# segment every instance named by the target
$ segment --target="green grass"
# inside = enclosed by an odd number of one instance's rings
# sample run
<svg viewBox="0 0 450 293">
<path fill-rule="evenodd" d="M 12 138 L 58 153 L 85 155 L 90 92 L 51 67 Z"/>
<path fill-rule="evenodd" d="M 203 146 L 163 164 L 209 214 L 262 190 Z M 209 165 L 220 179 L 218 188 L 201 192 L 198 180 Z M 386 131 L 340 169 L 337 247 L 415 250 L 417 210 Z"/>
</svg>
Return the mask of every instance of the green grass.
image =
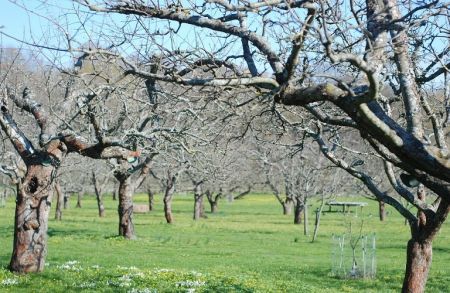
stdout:
<svg viewBox="0 0 450 293">
<path fill-rule="evenodd" d="M 410 234 L 402 219 L 391 208 L 386 222 L 380 222 L 377 217 L 377 204 L 371 201 L 363 211 L 364 232 L 377 234 L 377 278 L 372 280 L 341 279 L 331 276 L 331 234 L 346 232 L 350 220 L 356 221 L 353 214 L 327 213 L 323 215 L 317 243 L 310 243 L 311 236 L 303 236 L 302 226 L 292 225 L 293 217 L 281 215 L 281 207 L 270 195 L 252 195 L 232 203 L 221 200 L 218 215 L 207 214 L 208 218 L 196 222 L 192 220 L 193 199 L 189 196 L 176 196 L 173 204 L 175 223 L 171 225 L 166 224 L 163 216 L 161 198 L 156 198 L 156 211 L 146 214 L 135 214 L 134 221 L 138 239 L 129 241 L 116 237 L 118 219 L 116 209 L 117 202 L 106 199 L 106 218 L 98 218 L 94 197 L 84 198 L 82 209 L 71 208 L 64 210 L 62 222 L 53 220 L 53 209 L 49 226 L 48 265 L 44 273 L 16 276 L 0 268 L 0 292 L 187 292 L 189 288 L 195 288 L 197 292 L 398 292 L 401 286 L 405 261 L 405 247 Z M 450 281 L 450 235 L 450 225 L 446 223 L 434 242 L 433 262 L 427 286 L 427 292 L 447 292 Z M 10 257 L 12 243 L 14 202 L 10 200 L 5 208 L 0 208 L 0 266 L 6 267 Z M 145 196 L 135 196 L 135 203 L 146 203 Z M 310 229 L 312 233 L 314 215 L 310 214 Z"/>
</svg>

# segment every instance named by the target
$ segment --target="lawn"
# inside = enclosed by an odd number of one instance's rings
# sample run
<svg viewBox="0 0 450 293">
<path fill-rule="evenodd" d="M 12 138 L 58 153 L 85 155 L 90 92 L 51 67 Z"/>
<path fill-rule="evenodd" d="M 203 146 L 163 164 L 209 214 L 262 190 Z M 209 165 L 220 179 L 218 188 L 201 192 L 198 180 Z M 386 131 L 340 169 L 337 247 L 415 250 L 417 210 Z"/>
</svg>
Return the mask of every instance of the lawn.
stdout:
<svg viewBox="0 0 450 293">
<path fill-rule="evenodd" d="M 376 203 L 371 201 L 355 219 L 355 214 L 325 213 L 322 218 L 318 239 L 314 244 L 310 242 L 312 236 L 303 236 L 303 226 L 293 225 L 293 216 L 282 216 L 280 205 L 269 195 L 252 194 L 244 199 L 230 203 L 223 199 L 219 204 L 219 212 L 197 222 L 192 221 L 193 200 L 191 196 L 179 195 L 175 197 L 173 205 L 175 221 L 172 225 L 166 224 L 162 212 L 162 201 L 160 197 L 156 197 L 156 211 L 145 214 L 135 214 L 134 221 L 138 239 L 131 241 L 124 240 L 116 236 L 118 219 L 116 209 L 117 203 L 109 197 L 105 198 L 106 218 L 97 217 L 96 203 L 93 197 L 84 197 L 82 209 L 76 208 L 73 198 L 69 209 L 63 210 L 63 221 L 53 221 L 53 209 L 49 226 L 49 243 L 46 269 L 44 273 L 16 276 L 5 270 L 10 257 L 12 243 L 14 202 L 11 198 L 5 207 L 0 209 L 0 231 L 2 235 L 0 241 L 0 292 L 236 292 L 400 292 L 405 262 L 405 248 L 409 233 L 408 228 L 394 210 L 390 209 L 386 222 L 378 221 Z M 363 218 L 364 224 L 363 229 L 365 233 L 376 233 L 377 245 L 377 276 L 374 280 L 352 279 L 340 279 L 331 275 L 331 235 L 346 232 L 350 222 L 360 223 Z M 450 224 L 446 223 L 434 243 L 433 263 L 427 287 L 427 292 L 447 292 L 450 285 Z M 136 203 L 146 203 L 146 197 L 138 195 L 134 198 Z M 309 222 L 312 233 L 315 216 L 311 213 Z M 318 204 L 313 202 L 312 212 Z"/>
</svg>

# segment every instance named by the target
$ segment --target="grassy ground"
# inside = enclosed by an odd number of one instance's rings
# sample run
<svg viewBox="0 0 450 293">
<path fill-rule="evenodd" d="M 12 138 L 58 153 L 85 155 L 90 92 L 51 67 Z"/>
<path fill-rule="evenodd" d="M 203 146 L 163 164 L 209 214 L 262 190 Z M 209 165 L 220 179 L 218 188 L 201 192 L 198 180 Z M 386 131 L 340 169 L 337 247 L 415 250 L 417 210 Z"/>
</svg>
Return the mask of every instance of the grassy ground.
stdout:
<svg viewBox="0 0 450 293">
<path fill-rule="evenodd" d="M 156 199 L 156 211 L 146 214 L 137 214 L 134 219 L 138 240 L 128 241 L 116 237 L 117 225 L 116 202 L 106 198 L 106 218 L 98 218 L 94 198 L 85 198 L 81 209 L 74 208 L 75 203 L 63 213 L 63 221 L 57 222 L 51 217 L 49 232 L 48 264 L 44 273 L 24 276 L 16 276 L 0 268 L 0 292 L 73 292 L 77 291 L 106 292 L 195 292 L 228 292 L 398 292 L 401 287 L 405 258 L 405 248 L 408 237 L 408 229 L 401 218 L 391 209 L 386 222 L 379 222 L 376 203 L 371 201 L 357 220 L 352 213 L 346 216 L 341 213 L 327 213 L 323 216 L 317 243 L 310 243 L 311 236 L 303 236 L 303 228 L 292 224 L 292 216 L 283 216 L 279 205 L 272 197 L 264 195 L 253 195 L 232 203 L 220 202 L 219 213 L 197 222 L 191 220 L 193 202 L 191 196 L 179 196 L 175 198 L 173 207 L 175 220 L 174 225 L 167 225 L 163 218 L 161 197 Z M 345 280 L 331 276 L 331 234 L 346 232 L 350 221 L 357 222 L 364 218 L 364 232 L 377 234 L 377 278 L 373 280 Z M 433 263 L 427 287 L 428 292 L 447 292 L 450 285 L 450 225 L 447 221 L 434 243 Z M 14 203 L 11 199 L 5 208 L 0 208 L 0 266 L 7 267 L 11 251 Z M 145 196 L 136 196 L 135 202 L 145 203 Z M 314 216 L 310 215 L 311 231 Z"/>
</svg>

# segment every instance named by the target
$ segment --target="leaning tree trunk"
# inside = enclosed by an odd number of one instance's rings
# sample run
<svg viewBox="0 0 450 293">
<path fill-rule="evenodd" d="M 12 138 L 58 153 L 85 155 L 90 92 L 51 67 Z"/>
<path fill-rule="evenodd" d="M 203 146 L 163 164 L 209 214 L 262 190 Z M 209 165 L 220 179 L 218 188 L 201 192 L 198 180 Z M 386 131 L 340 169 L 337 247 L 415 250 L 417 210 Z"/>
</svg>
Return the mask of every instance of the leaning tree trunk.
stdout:
<svg viewBox="0 0 450 293">
<path fill-rule="evenodd" d="M 51 195 L 53 186 L 52 179 L 52 175 L 56 171 L 53 166 L 33 165 L 29 165 L 23 182 L 18 184 L 15 217 L 14 234 L 13 251 L 9 267 L 11 271 L 20 273 L 37 272 L 43 271 L 47 252 L 47 240 L 48 220 L 51 203 Z"/>
<path fill-rule="evenodd" d="M 64 199 L 64 196 L 58 181 L 55 183 L 56 199 L 56 206 L 55 215 L 55 219 L 61 221 L 62 219 L 62 211 Z"/>
<path fill-rule="evenodd" d="M 133 188 L 129 174 L 120 174 L 123 176 L 115 176 L 119 181 L 118 199 L 119 199 L 118 211 L 119 215 L 119 235 L 127 239 L 135 239 L 136 237 L 134 229 L 134 225 L 132 220 L 133 212 L 133 198 L 132 200 L 133 192 Z"/>
<path fill-rule="evenodd" d="M 98 209 L 99 217 L 104 217 L 105 215 L 105 209 L 103 201 L 103 195 L 99 192 L 100 193 L 96 193 L 96 197 Z"/>
<path fill-rule="evenodd" d="M 103 200 L 102 189 L 99 185 L 99 183 L 95 174 L 95 172 L 92 172 L 92 182 L 94 186 L 94 192 L 95 192 L 98 209 L 99 217 L 104 217 L 105 213 L 105 210 Z"/>
<path fill-rule="evenodd" d="M 171 224 L 173 222 L 172 207 L 172 198 L 170 197 L 164 197 L 164 211 L 166 220 L 168 224 Z"/>
</svg>

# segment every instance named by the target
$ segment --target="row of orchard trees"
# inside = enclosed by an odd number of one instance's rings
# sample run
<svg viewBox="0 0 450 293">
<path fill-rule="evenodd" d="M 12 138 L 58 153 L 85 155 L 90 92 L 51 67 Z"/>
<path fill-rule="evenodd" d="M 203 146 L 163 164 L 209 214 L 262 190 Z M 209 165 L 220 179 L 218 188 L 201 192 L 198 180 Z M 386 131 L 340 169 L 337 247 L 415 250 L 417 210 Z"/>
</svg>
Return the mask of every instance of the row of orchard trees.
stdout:
<svg viewBox="0 0 450 293">
<path fill-rule="evenodd" d="M 230 140 L 252 137 L 258 142 L 269 141 L 272 149 L 287 147 L 301 151 L 312 145 L 330 162 L 360 181 L 379 202 L 391 205 L 407 220 L 411 228 L 411 237 L 408 242 L 406 268 L 403 292 L 424 292 L 432 257 L 432 242 L 450 211 L 450 164 L 447 145 L 450 116 L 448 78 L 449 64 L 448 3 L 439 1 L 430 2 L 362 0 L 336 1 L 228 1 L 172 2 L 73 0 L 69 6 L 43 1 L 42 9 L 60 9 L 52 23 L 56 28 L 44 43 L 35 43 L 35 47 L 49 49 L 59 71 L 47 70 L 45 83 L 34 86 L 33 90 L 45 96 L 40 107 L 26 90 L 22 98 L 10 90 L 9 99 L 19 108 L 30 113 L 39 124 L 40 141 L 31 141 L 20 123 L 15 123 L 11 115 L 12 106 L 3 101 L 0 124 L 28 168 L 19 191 L 18 211 L 20 215 L 22 200 L 33 208 L 26 215 L 45 215 L 49 208 L 39 199 L 47 197 L 56 171 L 69 152 L 97 159 L 114 159 L 115 177 L 122 181 L 120 191 L 128 195 L 137 185 L 131 183 L 123 170 L 145 172 L 146 159 L 166 155 L 166 192 L 168 200 L 179 174 L 169 166 L 182 163 L 194 186 L 203 185 L 206 168 L 195 168 L 187 156 L 193 156 L 198 148 L 212 150 L 215 142 L 225 149 Z M 255 148 L 255 159 L 267 175 L 264 181 L 274 186 L 270 173 L 278 169 L 284 178 L 286 190 L 298 189 L 297 178 L 308 173 L 302 170 L 293 181 L 284 175 L 287 164 L 266 159 L 268 151 Z M 16 219 L 17 256 L 23 254 L 23 241 L 38 240 L 32 255 L 46 248 L 34 234 L 42 220 Z M 77 57 L 76 68 L 59 65 L 71 53 Z M 23 271 L 26 264 L 14 266 L 12 261 L 12 270 Z M 23 87 L 12 80 L 9 87 L 18 89 Z M 138 166 L 129 165 L 134 157 L 139 157 Z M 32 263 L 31 270 L 41 269 L 42 264 Z M 48 116 L 43 111 L 44 105 L 51 110 Z M 403 201 L 413 206 L 415 211 L 409 210 Z M 312 168 L 303 159 L 303 168 Z M 166 216 L 170 220 L 170 208 Z"/>
</svg>

